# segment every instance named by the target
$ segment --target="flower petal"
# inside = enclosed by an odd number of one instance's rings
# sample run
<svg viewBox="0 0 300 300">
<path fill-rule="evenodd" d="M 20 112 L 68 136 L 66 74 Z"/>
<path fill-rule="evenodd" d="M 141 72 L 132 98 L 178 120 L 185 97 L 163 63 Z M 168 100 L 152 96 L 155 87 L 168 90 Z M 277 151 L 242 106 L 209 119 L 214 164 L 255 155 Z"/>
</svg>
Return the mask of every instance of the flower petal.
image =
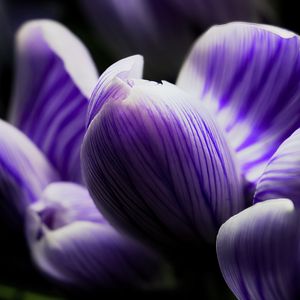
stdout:
<svg viewBox="0 0 300 300">
<path fill-rule="evenodd" d="M 239 211 L 244 207 L 241 178 L 235 163 L 234 154 L 228 146 L 220 131 L 204 108 L 175 86 L 166 82 L 159 84 L 142 80 L 131 80 L 123 83 L 123 88 L 119 80 L 116 84 L 117 88 L 123 89 L 123 98 L 106 102 L 89 127 L 83 143 L 82 152 L 82 167 L 87 185 L 92 197 L 106 216 L 121 229 L 126 229 L 161 245 L 181 241 L 198 243 L 200 237 L 213 241 L 220 225 L 228 218 Z"/>
<path fill-rule="evenodd" d="M 10 117 L 11 122 L 18 127 L 29 136 L 32 141 L 43 151 L 60 173 L 63 179 L 81 181 L 79 157 L 80 147 L 85 130 L 85 120 L 90 93 L 95 85 L 98 77 L 95 67 L 87 50 L 79 40 L 67 29 L 57 22 L 48 20 L 29 21 L 22 26 L 17 35 L 16 72 L 15 87 Z"/>
<path fill-rule="evenodd" d="M 64 182 L 50 184 L 45 190 L 40 200 L 28 209 L 27 220 L 27 236 L 33 258 L 41 270 L 58 281 L 82 287 L 95 289 L 117 285 L 118 287 L 134 285 L 138 286 L 154 276 L 158 270 L 159 261 L 151 252 L 135 242 L 120 234 L 104 219 L 95 206 L 86 189 L 81 186 Z"/>
<path fill-rule="evenodd" d="M 251 299 L 261 300 L 265 299 L 284 300 L 299 299 L 299 243 L 300 232 L 299 215 L 299 211 L 295 209 L 292 202 L 287 199 L 276 199 L 257 204 L 245 210 L 228 220 L 221 228 L 217 237 L 217 251 L 219 263 L 224 277 L 228 285 L 238 299 L 242 300 Z"/>
<path fill-rule="evenodd" d="M 211 29 L 196 42 L 181 71 L 177 82 L 178 86 L 186 90 L 202 101 L 218 119 L 220 125 L 226 130 L 230 140 L 239 157 L 243 171 L 251 182 L 256 181 L 262 173 L 267 162 L 277 149 L 280 144 L 300 125 L 300 84 L 299 80 L 300 72 L 299 37 L 293 33 L 280 28 L 264 25 L 241 23 L 231 23 L 226 25 L 216 26 Z"/>
<path fill-rule="evenodd" d="M 1 218 L 9 217 L 13 221 L 19 222 L 17 215 L 18 213 L 22 219 L 25 207 L 36 201 L 43 189 L 51 182 L 58 179 L 58 176 L 53 168 L 44 156 L 28 138 L 20 131 L 4 121 L 0 120 L 0 196 Z"/>
<path fill-rule="evenodd" d="M 262 176 L 259 180 L 257 184 L 254 202 L 258 202 L 271 199 L 280 198 L 287 198 L 292 200 L 297 207 L 300 203 L 300 128 L 295 133 L 288 138 L 277 150 L 270 160 Z"/>
<path fill-rule="evenodd" d="M 87 128 L 91 122 L 101 108 L 109 98 L 117 98 L 123 95 L 118 95 L 118 90 L 111 88 L 111 83 L 114 78 L 119 78 L 123 80 L 132 79 L 141 79 L 142 77 L 144 61 L 142 56 L 138 55 L 134 55 L 118 61 L 112 65 L 101 75 L 97 84 L 92 94 L 88 109 L 87 118 Z"/>
</svg>

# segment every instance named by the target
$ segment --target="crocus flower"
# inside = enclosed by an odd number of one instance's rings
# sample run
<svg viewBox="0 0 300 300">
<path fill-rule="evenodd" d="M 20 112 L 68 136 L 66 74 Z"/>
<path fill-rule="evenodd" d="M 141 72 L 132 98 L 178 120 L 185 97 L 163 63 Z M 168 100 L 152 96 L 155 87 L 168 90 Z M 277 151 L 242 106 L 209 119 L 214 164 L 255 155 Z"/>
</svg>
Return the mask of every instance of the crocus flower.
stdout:
<svg viewBox="0 0 300 300">
<path fill-rule="evenodd" d="M 279 28 L 263 25 L 243 23 L 232 23 L 211 28 L 195 43 L 180 72 L 176 86 L 167 82 L 157 83 L 141 80 L 142 61 L 140 57 L 133 57 L 118 62 L 103 73 L 92 95 L 88 115 L 88 127 L 82 147 L 83 171 L 88 188 L 98 207 L 111 222 L 120 228 L 160 246 L 174 244 L 178 247 L 191 243 L 198 243 L 202 240 L 214 241 L 219 228 L 224 221 L 246 207 L 246 199 L 253 197 L 250 186 L 254 186 L 270 158 L 284 139 L 299 126 L 300 92 L 299 76 L 300 72 L 299 39 L 295 34 Z"/>
<path fill-rule="evenodd" d="M 83 187 L 74 183 L 56 182 L 47 186 L 41 195 L 39 200 L 28 207 L 26 232 L 33 258 L 42 271 L 63 283 L 75 284 L 82 287 L 98 289 L 117 286 L 118 288 L 132 286 L 142 287 L 151 281 L 158 272 L 158 262 L 156 257 L 147 249 L 117 232 L 103 217 L 95 206 L 87 190 Z"/>
<path fill-rule="evenodd" d="M 187 0 L 84 0 L 80 0 L 88 19 L 101 37 L 109 51 L 109 55 L 119 58 L 137 53 L 141 54 L 150 62 L 146 66 L 146 71 L 154 78 L 161 76 L 167 76 L 173 79 L 179 67 L 186 52 L 197 36 L 211 25 L 234 21 L 251 21 L 256 22 L 260 20 L 273 18 L 272 10 L 268 0 Z"/>
<path fill-rule="evenodd" d="M 87 111 L 89 93 L 98 76 L 95 67 L 87 50 L 75 36 L 61 25 L 53 21 L 39 20 L 26 23 L 19 31 L 17 37 L 17 64 L 15 88 L 10 120 L 16 127 L 4 121 L 0 120 L 0 184 L 1 208 L 10 214 L 12 220 L 21 219 L 26 229 L 26 235 L 33 259 L 42 271 L 58 281 L 94 290 L 100 287 L 117 286 L 138 286 L 144 284 L 156 274 L 159 262 L 156 256 L 136 242 L 119 233 L 103 218 L 94 205 L 87 190 L 82 184 L 79 153 L 85 129 L 85 115 Z"/>
<path fill-rule="evenodd" d="M 217 241 L 217 248 L 220 266 L 225 280 L 238 299 L 277 299 L 286 300 L 300 299 L 299 280 L 300 273 L 299 264 L 300 215 L 298 210 L 300 197 L 300 131 L 299 129 L 282 144 L 270 160 L 263 174 L 258 183 L 254 199 L 255 205 L 238 214 L 230 219 L 221 227 Z"/>
</svg>

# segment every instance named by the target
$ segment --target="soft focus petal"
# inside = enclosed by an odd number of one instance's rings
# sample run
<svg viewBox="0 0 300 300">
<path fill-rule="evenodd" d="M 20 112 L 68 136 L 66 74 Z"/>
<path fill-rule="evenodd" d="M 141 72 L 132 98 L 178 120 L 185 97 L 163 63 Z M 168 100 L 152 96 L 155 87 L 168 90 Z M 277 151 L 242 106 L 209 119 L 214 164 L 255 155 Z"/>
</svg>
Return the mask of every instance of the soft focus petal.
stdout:
<svg viewBox="0 0 300 300">
<path fill-rule="evenodd" d="M 83 172 L 89 190 L 100 209 L 118 227 L 135 233 L 161 245 L 176 241 L 197 242 L 202 238 L 213 241 L 220 225 L 228 218 L 242 209 L 244 205 L 241 187 L 241 178 L 235 163 L 233 153 L 229 148 L 221 132 L 203 107 L 174 85 L 166 82 L 162 84 L 141 80 L 132 80 L 122 83 L 118 80 L 114 82 L 117 88 L 122 89 L 123 98 L 108 100 L 90 125 L 84 140 L 82 150 L 82 162 Z"/>
<path fill-rule="evenodd" d="M 81 0 L 83 9 L 86 13 L 88 19 L 101 37 L 109 51 L 109 55 L 114 55 L 116 59 L 130 55 L 137 52 L 145 56 L 146 60 L 153 62 L 146 67 L 146 73 L 158 78 L 172 79 L 180 66 L 183 57 L 195 38 L 209 26 L 235 20 L 246 21 L 254 21 L 275 19 L 268 0 L 153 0 Z"/>
<path fill-rule="evenodd" d="M 62 178 L 77 181 L 81 180 L 79 157 L 80 147 L 85 130 L 85 118 L 90 94 L 97 81 L 98 76 L 88 51 L 78 39 L 63 26 L 56 22 L 48 20 L 38 20 L 29 22 L 22 26 L 17 35 L 16 71 L 15 86 L 10 118 L 12 122 L 30 137 L 47 156 L 61 174 Z"/>
<path fill-rule="evenodd" d="M 147 65 L 146 72 L 158 78 L 174 77 L 179 67 L 183 57 L 194 38 L 191 30 L 188 26 L 183 15 L 170 1 L 160 0 L 80 0 L 83 10 L 86 14 L 88 20 L 96 30 L 96 34 L 101 37 L 109 51 L 109 55 L 113 55 L 114 59 L 117 59 L 137 53 L 141 54 L 152 63 Z"/>
<path fill-rule="evenodd" d="M 92 289 L 117 285 L 119 287 L 131 285 L 139 286 L 154 276 L 158 270 L 158 261 L 156 257 L 142 246 L 120 234 L 109 225 L 96 208 L 86 189 L 81 186 L 70 183 L 61 182 L 49 185 L 38 202 L 29 208 L 27 218 L 27 236 L 33 258 L 40 269 L 48 275 L 60 282 Z"/>
<path fill-rule="evenodd" d="M 121 60 L 117 62 L 111 66 L 101 75 L 95 88 L 93 91 L 89 104 L 87 116 L 87 127 L 98 112 L 108 99 L 115 98 L 122 96 L 118 94 L 118 90 L 111 88 L 111 82 L 115 77 L 119 78 L 123 80 L 132 79 L 141 79 L 142 77 L 144 61 L 142 56 L 138 55 L 134 55 Z"/>
<path fill-rule="evenodd" d="M 256 202 L 278 198 L 288 198 L 292 200 L 297 208 L 300 204 L 300 128 L 281 145 L 270 160 L 264 172 L 257 185 L 254 200 Z"/>
<path fill-rule="evenodd" d="M 243 300 L 264 300 L 268 299 L 277 300 L 290 300 L 299 299 L 299 278 L 300 274 L 299 265 L 299 250 L 300 224 L 299 211 L 294 209 L 293 203 L 287 199 L 276 199 L 257 204 L 245 210 L 228 220 L 221 228 L 217 237 L 217 251 L 219 263 L 224 277 L 228 285 L 238 299 Z"/>
<path fill-rule="evenodd" d="M 232 23 L 227 25 L 215 26 L 197 41 L 187 59 L 180 73 L 177 84 L 203 102 L 218 120 L 220 125 L 226 130 L 241 163 L 243 171 L 250 181 L 256 181 L 261 174 L 267 162 L 277 149 L 280 144 L 300 125 L 300 53 L 299 49 L 300 45 L 299 37 L 291 32 L 271 26 L 242 23 Z"/>
<path fill-rule="evenodd" d="M 0 202 L 1 218 L 6 217 L 10 217 L 18 222 L 18 213 L 22 218 L 25 207 L 29 204 L 35 202 L 44 188 L 51 182 L 58 179 L 57 174 L 42 153 L 36 147 L 22 132 L 0 119 Z"/>
</svg>

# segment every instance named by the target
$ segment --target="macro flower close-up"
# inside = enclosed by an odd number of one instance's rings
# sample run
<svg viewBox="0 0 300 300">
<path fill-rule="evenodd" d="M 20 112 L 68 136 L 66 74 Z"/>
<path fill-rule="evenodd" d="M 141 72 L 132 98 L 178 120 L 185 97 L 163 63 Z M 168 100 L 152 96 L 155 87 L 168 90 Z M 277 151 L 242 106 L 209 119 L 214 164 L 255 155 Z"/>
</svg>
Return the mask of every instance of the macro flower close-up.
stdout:
<svg viewBox="0 0 300 300">
<path fill-rule="evenodd" d="M 84 299 L 159 296 L 172 299 L 182 299 L 297 300 L 300 296 L 299 271 L 300 131 L 300 35 L 300 28 L 292 5 L 282 0 L 213 0 L 174 1 L 164 0 L 76 0 L 72 5 L 66 1 L 47 0 L 43 2 L 0 1 L 1 34 L 0 39 L 0 239 L 0 299 L 29 299 L 33 300 Z"/>
<path fill-rule="evenodd" d="M 19 31 L 17 35 L 16 71 L 15 88 L 9 119 L 16 127 L 4 121 L 0 122 L 1 142 L 0 168 L 1 206 L 6 213 L 2 217 L 9 217 L 16 222 L 15 226 L 25 226 L 26 236 L 33 260 L 44 273 L 57 281 L 90 289 L 96 289 L 113 286 L 133 286 L 159 275 L 160 262 L 158 257 L 149 250 L 136 242 L 118 233 L 105 219 L 96 208 L 82 182 L 80 163 L 80 148 L 85 129 L 85 114 L 87 110 L 89 89 L 97 77 L 97 72 L 87 50 L 75 36 L 60 24 L 53 21 L 37 20 L 25 24 Z M 78 56 L 84 64 L 84 68 L 78 65 Z"/>
<path fill-rule="evenodd" d="M 211 28 L 195 43 L 180 72 L 176 86 L 167 82 L 157 83 L 139 79 L 142 66 L 140 57 L 134 57 L 118 62 L 103 73 L 91 97 L 88 112 L 88 129 L 84 140 L 82 153 L 84 174 L 91 195 L 107 215 L 122 228 L 134 231 L 140 236 L 147 236 L 155 242 L 166 243 L 170 240 L 192 242 L 213 241 L 220 225 L 231 216 L 245 208 L 253 194 L 253 188 L 267 163 L 277 148 L 298 126 L 300 118 L 295 112 L 300 102 L 300 87 L 296 78 L 300 71 L 298 55 L 299 39 L 295 34 L 275 27 L 243 23 L 231 23 Z M 261 106 L 267 98 L 268 106 Z M 288 51 L 288 56 L 283 55 L 284 51 Z"/>
</svg>

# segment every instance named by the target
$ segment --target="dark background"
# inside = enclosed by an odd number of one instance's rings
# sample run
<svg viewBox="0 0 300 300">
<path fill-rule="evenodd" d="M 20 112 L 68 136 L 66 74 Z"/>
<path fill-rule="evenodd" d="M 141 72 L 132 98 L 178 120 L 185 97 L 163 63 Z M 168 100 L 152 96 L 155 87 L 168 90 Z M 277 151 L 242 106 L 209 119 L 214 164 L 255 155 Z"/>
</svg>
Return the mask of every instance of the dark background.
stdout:
<svg viewBox="0 0 300 300">
<path fill-rule="evenodd" d="M 77 1 L 56 1 L 52 0 L 40 1 L 15 1 L 0 1 L 0 27 L 1 32 L 0 39 L 0 117 L 5 120 L 12 90 L 14 57 L 13 53 L 13 44 L 14 32 L 22 22 L 32 18 L 53 18 L 64 24 L 82 40 L 90 51 L 95 61 L 100 73 L 107 67 L 118 59 L 117 55 L 112 54 L 100 38 L 92 24 L 88 21 L 87 16 L 80 5 Z M 0 222 L 0 299 L 50 299 L 58 297 L 62 297 L 63 293 L 56 288 L 38 272 L 35 269 L 32 265 L 26 245 L 23 233 L 12 228 L 8 223 L 1 219 Z M 300 34 L 300 16 L 298 8 L 297 1 L 289 0 L 282 0 L 280 1 L 274 1 L 274 9 L 277 16 L 276 20 L 267 22 L 280 26 Z M 146 66 L 146 72 L 147 78 L 159 80 L 164 79 L 171 81 L 175 80 L 177 72 L 167 78 L 156 78 L 156 75 L 148 71 Z M 201 34 L 205 28 L 195 28 L 194 33 L 195 37 Z M 184 57 L 180 57 L 179 59 L 180 63 Z"/>
</svg>

